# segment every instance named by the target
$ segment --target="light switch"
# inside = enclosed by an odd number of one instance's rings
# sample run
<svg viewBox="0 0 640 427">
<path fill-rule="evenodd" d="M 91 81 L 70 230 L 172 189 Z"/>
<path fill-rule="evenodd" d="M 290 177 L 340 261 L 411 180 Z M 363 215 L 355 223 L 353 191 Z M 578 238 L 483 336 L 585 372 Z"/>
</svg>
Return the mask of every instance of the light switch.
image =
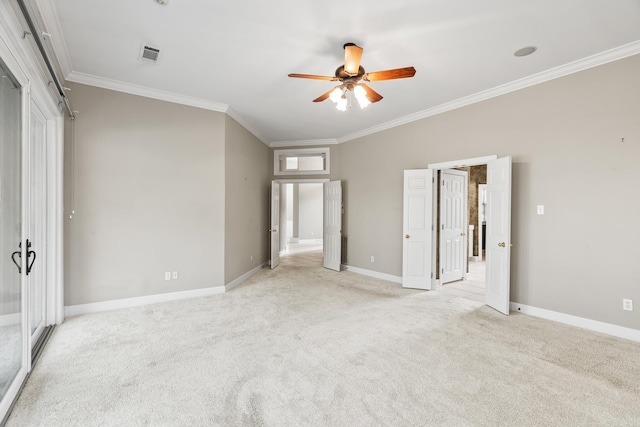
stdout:
<svg viewBox="0 0 640 427">
<path fill-rule="evenodd" d="M 537 205 L 537 214 L 540 215 L 544 215 L 544 205 Z"/>
</svg>

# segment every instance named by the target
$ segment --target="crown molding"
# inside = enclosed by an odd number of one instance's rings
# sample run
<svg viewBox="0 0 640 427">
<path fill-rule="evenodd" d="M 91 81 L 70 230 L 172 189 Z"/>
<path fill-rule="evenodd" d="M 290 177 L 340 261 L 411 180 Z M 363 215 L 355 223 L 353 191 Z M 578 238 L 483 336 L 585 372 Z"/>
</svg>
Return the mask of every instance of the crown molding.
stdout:
<svg viewBox="0 0 640 427">
<path fill-rule="evenodd" d="M 60 22 L 54 2 L 49 0 L 37 0 L 36 4 L 48 33 L 52 36 L 48 37 L 59 65 L 65 77 L 71 74 L 73 67 L 61 27 Z"/>
<path fill-rule="evenodd" d="M 272 142 L 268 145 L 273 148 L 282 147 L 291 147 L 308 146 L 331 145 L 335 145 L 339 143 L 337 139 L 333 138 L 328 139 L 324 139 L 302 140 L 278 141 Z"/>
<path fill-rule="evenodd" d="M 74 82 L 130 94 L 199 108 L 213 111 L 226 113 L 266 145 L 269 146 L 268 140 L 263 136 L 240 115 L 228 105 L 203 99 L 190 97 L 147 87 L 136 85 L 83 73 L 73 72 L 67 77 L 68 81 Z"/>
<path fill-rule="evenodd" d="M 269 141 L 263 136 L 240 115 L 233 108 L 229 106 L 226 111 L 229 116 L 235 120 L 248 131 L 251 133 L 262 142 L 266 145 L 270 147 Z"/>
<path fill-rule="evenodd" d="M 631 56 L 635 55 L 640 53 L 640 40 L 578 60 L 499 86 L 483 91 L 415 113 L 360 131 L 337 138 L 339 144 L 399 126 L 460 108 L 509 93 L 591 68 Z"/>
<path fill-rule="evenodd" d="M 190 106 L 218 112 L 227 112 L 228 105 L 220 103 L 178 94 L 123 82 L 78 72 L 72 72 L 67 78 L 67 80 L 74 82 L 130 94 Z"/>
</svg>

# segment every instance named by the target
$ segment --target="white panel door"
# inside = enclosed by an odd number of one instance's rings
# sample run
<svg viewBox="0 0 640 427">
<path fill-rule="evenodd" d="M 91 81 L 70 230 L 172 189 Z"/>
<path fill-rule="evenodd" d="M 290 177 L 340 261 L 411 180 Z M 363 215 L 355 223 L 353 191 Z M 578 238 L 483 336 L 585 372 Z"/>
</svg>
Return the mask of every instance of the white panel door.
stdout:
<svg viewBox="0 0 640 427">
<path fill-rule="evenodd" d="M 341 261 L 341 242 L 342 220 L 342 198 L 341 181 L 332 181 L 324 184 L 324 224 L 323 228 L 324 260 L 323 264 L 325 268 L 340 271 Z"/>
<path fill-rule="evenodd" d="M 403 234 L 403 264 L 402 287 L 431 290 L 432 237 L 433 169 L 419 169 L 417 170 L 404 170 Z"/>
<path fill-rule="evenodd" d="M 279 264 L 280 240 L 279 226 L 280 222 L 280 183 L 272 180 L 271 197 L 271 227 L 269 231 L 271 236 L 271 252 L 270 261 L 271 269 L 275 269 Z"/>
<path fill-rule="evenodd" d="M 31 347 L 35 345 L 46 324 L 46 279 L 45 262 L 46 234 L 45 230 L 46 220 L 46 143 L 46 118 L 32 101 L 31 108 L 29 144 L 29 196 L 30 204 L 28 226 L 28 238 L 27 243 L 28 265 L 24 266 L 27 276 L 29 299 L 29 327 L 31 335 Z"/>
<path fill-rule="evenodd" d="M 467 246 L 466 232 L 468 227 L 467 222 L 467 192 L 468 172 L 458 170 L 442 170 L 440 181 L 440 259 L 440 280 L 442 284 L 463 279 L 466 273 L 467 257 L 466 244 Z"/>
<path fill-rule="evenodd" d="M 505 157 L 487 163 L 487 183 L 486 230 L 486 268 L 485 303 L 504 314 L 509 314 L 510 290 L 510 260 L 511 196 L 511 157 Z"/>
</svg>

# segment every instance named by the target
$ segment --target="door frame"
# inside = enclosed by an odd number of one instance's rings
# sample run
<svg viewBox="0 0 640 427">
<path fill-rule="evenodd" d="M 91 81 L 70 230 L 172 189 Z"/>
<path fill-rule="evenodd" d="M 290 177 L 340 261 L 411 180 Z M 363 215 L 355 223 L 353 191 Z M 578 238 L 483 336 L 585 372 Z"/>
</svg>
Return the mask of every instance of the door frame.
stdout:
<svg viewBox="0 0 640 427">
<path fill-rule="evenodd" d="M 283 178 L 285 179 L 274 179 L 273 181 L 277 182 L 282 185 L 283 184 L 293 184 L 316 183 L 322 183 L 322 184 L 332 181 L 328 178 L 324 178 L 312 179 L 314 178 L 306 179 L 289 179 Z M 281 203 L 280 207 L 281 217 L 282 215 L 283 207 Z M 282 220 L 280 220 L 279 223 L 282 227 L 283 223 Z M 285 200 L 281 194 L 281 202 Z M 283 249 L 281 244 L 281 254 L 283 253 Z M 323 197 L 323 203 L 324 201 L 324 195 Z M 282 238 L 281 241 L 282 243 Z"/>
<path fill-rule="evenodd" d="M 486 164 L 491 161 L 498 159 L 498 155 L 489 155 L 487 156 L 463 159 L 437 163 L 428 164 L 427 169 L 434 169 L 434 176 L 436 176 L 438 171 L 460 167 L 476 166 Z M 439 185 L 435 185 L 433 193 L 432 214 L 432 218 L 433 228 L 438 227 L 437 210 L 438 210 L 437 201 L 440 196 Z M 437 233 L 433 233 L 432 240 L 432 271 L 437 272 L 437 257 L 436 253 L 437 249 Z M 434 278 L 432 280 L 432 289 L 437 290 L 442 290 L 442 284 L 438 274 L 434 274 Z"/>
<path fill-rule="evenodd" d="M 48 123 L 46 118 L 36 102 L 32 99 L 30 105 L 29 127 L 28 158 L 26 164 L 30 185 L 26 189 L 29 200 L 35 204 L 30 207 L 28 214 L 27 237 L 34 245 L 33 249 L 37 256 L 34 262 L 34 270 L 27 278 L 30 309 L 35 300 L 36 288 L 41 286 L 42 294 L 39 299 L 43 316 L 38 325 L 31 324 L 33 313 L 29 312 L 29 323 L 30 345 L 32 349 L 44 330 L 49 324 L 47 316 L 48 309 L 47 282 L 47 257 L 48 253 L 47 240 L 47 179 L 46 172 L 48 168 L 46 164 L 47 156 L 47 133 Z M 33 139 L 33 119 L 39 119 L 43 126 L 43 133 L 37 141 Z M 46 173 L 42 176 L 38 176 L 38 172 L 42 170 Z M 33 331 L 34 326 L 38 327 Z"/>
</svg>

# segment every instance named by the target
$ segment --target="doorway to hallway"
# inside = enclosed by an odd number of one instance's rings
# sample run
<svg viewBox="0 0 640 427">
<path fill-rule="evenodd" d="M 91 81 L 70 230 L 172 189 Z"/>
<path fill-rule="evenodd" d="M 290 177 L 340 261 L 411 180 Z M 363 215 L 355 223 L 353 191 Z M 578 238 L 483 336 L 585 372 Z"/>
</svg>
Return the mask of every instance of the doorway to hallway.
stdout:
<svg viewBox="0 0 640 427">
<path fill-rule="evenodd" d="M 281 184 L 281 231 L 281 240 L 280 265 L 303 267 L 323 267 L 323 224 L 324 184 L 320 182 L 292 182 Z"/>
<path fill-rule="evenodd" d="M 468 265 L 468 272 L 466 275 L 465 279 L 448 283 L 443 285 L 441 291 L 445 293 L 484 303 L 485 299 L 485 280 L 486 268 L 485 261 L 479 261 L 469 260 Z"/>
<path fill-rule="evenodd" d="M 286 252 L 281 255 L 280 261 L 280 265 L 299 267 L 323 267 L 323 245 L 322 241 L 312 241 L 303 241 L 296 243 L 288 243 Z"/>
<path fill-rule="evenodd" d="M 441 225 L 438 229 L 440 236 L 438 240 L 440 247 L 440 261 L 442 272 L 441 276 L 442 290 L 446 293 L 452 294 L 477 301 L 484 301 L 486 271 L 483 240 L 485 235 L 484 231 L 486 224 L 486 195 L 487 167 L 485 163 L 480 165 L 459 167 L 453 170 L 447 169 L 440 171 L 439 218 Z M 457 263 L 463 266 L 464 274 L 452 277 L 449 272 L 453 269 L 446 266 L 457 265 L 446 258 L 453 252 L 443 243 L 455 240 L 444 233 L 455 225 L 454 218 L 464 218 L 461 226 L 454 230 L 454 236 L 461 235 L 461 241 L 458 250 L 462 249 L 462 254 L 458 256 L 465 261 Z M 454 192 L 455 186 L 451 185 L 452 178 L 463 179 L 462 185 L 458 185 L 460 197 L 465 200 L 456 201 Z"/>
</svg>

